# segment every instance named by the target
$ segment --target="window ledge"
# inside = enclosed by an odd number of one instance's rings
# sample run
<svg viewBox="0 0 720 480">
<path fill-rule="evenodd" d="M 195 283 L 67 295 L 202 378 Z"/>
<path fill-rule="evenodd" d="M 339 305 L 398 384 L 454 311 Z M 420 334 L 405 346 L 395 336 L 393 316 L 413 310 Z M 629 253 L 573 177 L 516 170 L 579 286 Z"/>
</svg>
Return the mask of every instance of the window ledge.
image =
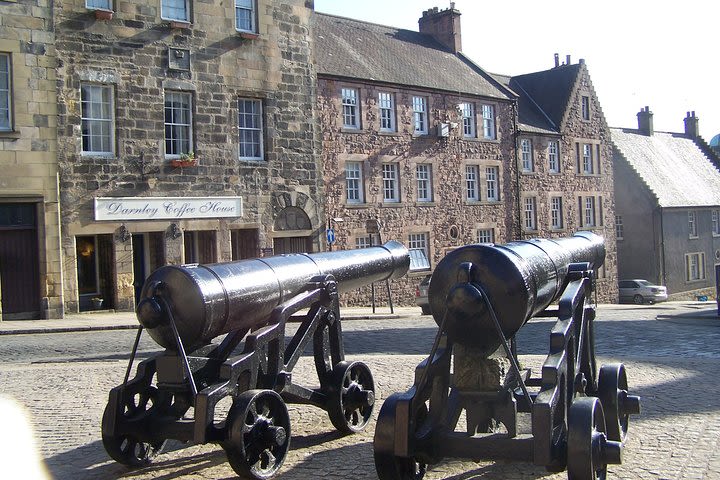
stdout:
<svg viewBox="0 0 720 480">
<path fill-rule="evenodd" d="M 394 137 L 398 137 L 402 135 L 399 132 L 395 131 L 378 131 L 378 134 L 382 136 Z"/>
<path fill-rule="evenodd" d="M 353 133 L 355 134 L 360 133 L 364 133 L 362 129 L 358 128 L 354 128 L 342 127 L 341 130 L 342 133 Z"/>
<path fill-rule="evenodd" d="M 193 26 L 190 22 L 182 21 L 170 20 L 168 23 L 169 28 L 174 29 L 189 29 Z"/>
<path fill-rule="evenodd" d="M 420 207 L 432 207 L 436 206 L 436 202 L 434 201 L 417 201 L 416 199 L 415 206 Z"/>
<path fill-rule="evenodd" d="M 534 171 L 520 171 L 521 175 L 530 176 L 537 176 L 538 174 L 538 172 Z"/>
<path fill-rule="evenodd" d="M 382 207 L 380 208 L 399 208 L 404 206 L 405 205 L 401 202 L 382 202 L 380 206 Z"/>
<path fill-rule="evenodd" d="M 12 130 L 10 131 L 0 131 L 0 139 L 13 139 L 11 140 L 19 139 L 21 136 L 21 132 Z"/>
<path fill-rule="evenodd" d="M 96 19 L 101 20 L 112 20 L 114 13 L 115 12 L 111 10 L 99 9 L 90 8 L 89 11 L 93 12 L 94 15 Z"/>
<path fill-rule="evenodd" d="M 242 38 L 244 39 L 253 40 L 258 39 L 260 35 L 258 33 L 243 31 L 238 31 L 238 35 Z"/>
<path fill-rule="evenodd" d="M 349 209 L 355 209 L 368 208 L 370 205 L 366 203 L 347 203 L 346 202 L 345 207 Z"/>
</svg>

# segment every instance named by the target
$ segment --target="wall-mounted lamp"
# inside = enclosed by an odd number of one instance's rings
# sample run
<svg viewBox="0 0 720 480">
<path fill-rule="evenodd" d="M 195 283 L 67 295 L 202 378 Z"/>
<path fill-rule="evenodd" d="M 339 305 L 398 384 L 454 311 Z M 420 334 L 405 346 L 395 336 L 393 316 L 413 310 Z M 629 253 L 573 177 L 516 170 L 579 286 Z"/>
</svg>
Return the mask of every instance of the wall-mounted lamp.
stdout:
<svg viewBox="0 0 720 480">
<path fill-rule="evenodd" d="M 172 223 L 170 226 L 169 230 L 169 234 L 170 238 L 175 239 L 179 238 L 182 234 L 181 230 L 180 229 L 176 223 Z"/>
<path fill-rule="evenodd" d="M 128 230 L 124 224 L 118 228 L 116 239 L 117 238 L 122 244 L 126 242 L 131 238 L 131 234 Z"/>
</svg>

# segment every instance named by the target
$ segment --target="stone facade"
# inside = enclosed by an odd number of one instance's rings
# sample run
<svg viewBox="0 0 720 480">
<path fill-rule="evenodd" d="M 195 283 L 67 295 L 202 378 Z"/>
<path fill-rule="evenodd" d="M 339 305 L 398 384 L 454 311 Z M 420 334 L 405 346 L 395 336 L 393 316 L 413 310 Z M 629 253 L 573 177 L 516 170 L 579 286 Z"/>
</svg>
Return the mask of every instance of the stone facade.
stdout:
<svg viewBox="0 0 720 480">
<path fill-rule="evenodd" d="M 9 110 L 0 107 L 0 166 L 0 219 L 0 267 L 3 319 L 61 317 L 63 313 L 62 302 L 62 266 L 60 254 L 60 238 L 56 149 L 56 55 L 52 3 L 45 0 L 9 0 L 0 4 L 0 58 L 1 69 L 0 106 L 8 106 L 4 100 L 9 99 Z"/>
<path fill-rule="evenodd" d="M 327 197 L 327 211 L 336 232 L 336 242 L 333 248 L 350 249 L 367 244 L 369 236 L 366 229 L 367 220 L 378 220 L 381 226 L 380 241 L 395 240 L 412 247 L 411 235 L 424 235 L 427 242 L 429 268 L 412 271 L 392 287 L 394 301 L 408 305 L 414 301 L 415 287 L 424 276 L 428 274 L 449 250 L 478 240 L 478 229 L 490 230 L 495 241 L 504 242 L 513 238 L 512 228 L 517 223 L 513 214 L 516 210 L 514 150 L 514 105 L 509 99 L 485 98 L 414 89 L 406 86 L 389 87 L 372 83 L 352 82 L 321 76 L 318 82 L 318 113 L 322 130 L 322 158 Z M 461 115 L 456 106 L 462 102 L 492 105 L 496 113 L 496 140 L 463 138 Z M 360 129 L 352 130 L 343 128 L 341 97 L 341 88 L 352 88 L 359 92 Z M 394 94 L 397 129 L 391 133 L 381 132 L 377 99 L 380 91 Z M 347 199 L 346 168 L 349 162 L 362 165 L 362 201 L 354 202 Z M 417 135 L 414 130 L 412 96 L 422 96 L 428 99 L 428 135 Z M 398 165 L 399 201 L 387 201 L 384 197 L 383 165 Z M 418 199 L 417 165 L 429 165 L 431 192 L 428 200 Z M 477 166 L 480 201 L 468 200 L 466 186 L 466 166 Z M 487 167 L 495 168 L 498 175 L 497 200 L 486 200 Z M 369 289 L 363 289 L 354 297 L 347 295 L 342 299 L 352 303 L 367 303 Z M 375 288 L 379 303 L 386 302 L 385 288 Z M 447 126 L 447 136 L 438 136 L 438 128 L 441 124 Z M 378 241 L 378 235 L 373 235 L 373 245 Z"/>
<path fill-rule="evenodd" d="M 106 308 L 133 309 L 136 290 L 151 267 L 193 261 L 212 262 L 289 250 L 289 243 L 278 244 L 279 239 L 300 239 L 300 243 L 319 249 L 318 237 L 324 226 L 322 204 L 316 201 L 324 196 L 316 153 L 318 144 L 313 113 L 316 84 L 311 58 L 311 40 L 308 27 L 312 4 L 304 1 L 257 0 L 248 31 L 236 30 L 234 3 L 193 2 L 186 21 L 177 21 L 177 13 L 161 12 L 161 2 L 130 1 L 117 3 L 109 20 L 108 13 L 87 8 L 84 0 L 65 0 L 54 2 L 58 56 L 63 59 L 58 68 L 58 154 L 63 222 L 62 248 L 65 265 L 65 303 L 69 311 L 86 310 L 89 296 L 104 296 Z M 199 218 L 180 216 L 176 219 L 120 218 L 116 221 L 97 221 L 96 198 L 125 198 L 168 197 L 179 203 L 183 197 L 238 197 L 242 197 L 242 215 L 229 218 Z M 109 92 L 112 104 L 112 147 L 99 154 L 89 148 L 83 108 L 83 89 L 92 88 Z M 168 111 L 178 115 L 173 98 L 189 104 L 190 121 L 181 116 L 178 123 L 189 123 L 191 164 L 177 167 L 180 153 L 167 143 Z M 241 112 L 247 114 L 245 100 L 260 112 L 262 152 L 251 159 L 239 151 Z M 101 279 L 94 292 L 88 290 L 78 258 L 79 239 L 97 252 Z"/>
</svg>

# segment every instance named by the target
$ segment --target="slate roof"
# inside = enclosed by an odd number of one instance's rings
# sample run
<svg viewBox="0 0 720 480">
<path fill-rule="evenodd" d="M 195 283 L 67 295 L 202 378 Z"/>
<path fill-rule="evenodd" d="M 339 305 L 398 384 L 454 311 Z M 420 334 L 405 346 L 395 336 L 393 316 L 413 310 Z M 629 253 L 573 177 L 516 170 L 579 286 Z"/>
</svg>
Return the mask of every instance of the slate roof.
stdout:
<svg viewBox="0 0 720 480">
<path fill-rule="evenodd" d="M 460 56 L 453 53 L 429 35 L 409 30 L 399 29 L 321 13 L 313 12 L 313 33 L 316 49 L 317 74 L 360 79 L 482 96 L 507 100 L 509 96 L 494 84 L 490 76 Z"/>
<path fill-rule="evenodd" d="M 660 207 L 687 207 L 716 206 L 720 205 L 720 173 L 692 138 L 676 133 L 656 132 L 651 136 L 646 136 L 633 129 L 610 128 L 611 138 L 617 150 L 654 195 Z"/>
</svg>

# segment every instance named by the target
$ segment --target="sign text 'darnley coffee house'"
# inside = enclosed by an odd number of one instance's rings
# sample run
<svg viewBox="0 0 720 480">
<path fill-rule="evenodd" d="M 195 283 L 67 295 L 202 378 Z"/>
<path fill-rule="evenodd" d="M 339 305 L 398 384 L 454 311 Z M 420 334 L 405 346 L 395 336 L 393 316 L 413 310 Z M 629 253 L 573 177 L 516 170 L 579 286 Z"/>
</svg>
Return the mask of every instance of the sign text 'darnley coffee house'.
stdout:
<svg viewBox="0 0 720 480">
<path fill-rule="evenodd" d="M 95 199 L 95 221 L 155 220 L 166 219 L 174 220 L 208 218 L 242 217 L 242 197 L 113 197 L 104 198 L 100 197 Z"/>
</svg>

